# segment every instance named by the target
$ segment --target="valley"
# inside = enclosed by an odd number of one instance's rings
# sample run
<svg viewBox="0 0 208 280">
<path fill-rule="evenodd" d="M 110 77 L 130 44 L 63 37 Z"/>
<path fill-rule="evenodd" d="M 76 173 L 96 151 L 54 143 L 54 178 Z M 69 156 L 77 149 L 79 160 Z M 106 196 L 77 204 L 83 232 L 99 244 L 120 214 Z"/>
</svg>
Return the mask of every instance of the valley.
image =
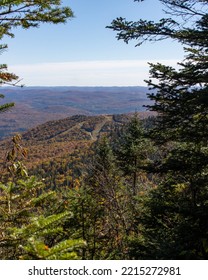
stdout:
<svg viewBox="0 0 208 280">
<path fill-rule="evenodd" d="M 15 102 L 15 107 L 6 112 L 1 114 L 0 123 L 0 139 L 2 139 L 13 135 L 18 132 L 24 132 L 36 126 L 44 123 L 48 121 L 63 119 L 75 115 L 84 115 L 89 116 L 113 114 L 121 114 L 133 112 L 145 112 L 146 109 L 142 106 L 149 104 L 150 102 L 147 96 L 148 89 L 144 87 L 25 87 L 21 88 L 9 87 L 1 87 L 0 93 L 5 95 L 5 98 L 1 100 L 2 104 L 9 102 Z"/>
</svg>

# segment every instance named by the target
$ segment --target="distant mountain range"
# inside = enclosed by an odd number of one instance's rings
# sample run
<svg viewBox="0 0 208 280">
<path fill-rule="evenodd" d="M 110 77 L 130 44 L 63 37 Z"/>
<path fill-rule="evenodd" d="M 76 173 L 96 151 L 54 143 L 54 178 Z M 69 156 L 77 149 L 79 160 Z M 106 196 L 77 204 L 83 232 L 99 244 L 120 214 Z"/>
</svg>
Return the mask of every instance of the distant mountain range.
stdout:
<svg viewBox="0 0 208 280">
<path fill-rule="evenodd" d="M 56 120 L 66 118 L 75 115 L 82 115 L 91 116 L 95 115 L 118 114 L 136 112 L 143 112 L 147 109 L 142 106 L 150 104 L 150 101 L 147 97 L 148 89 L 144 87 L 26 87 L 22 88 L 8 87 L 1 87 L 0 93 L 5 95 L 5 98 L 0 103 L 15 102 L 16 105 L 11 110 L 1 114 L 0 121 L 0 139 L 13 135 L 16 132 L 23 132 L 33 127 L 51 120 Z"/>
</svg>

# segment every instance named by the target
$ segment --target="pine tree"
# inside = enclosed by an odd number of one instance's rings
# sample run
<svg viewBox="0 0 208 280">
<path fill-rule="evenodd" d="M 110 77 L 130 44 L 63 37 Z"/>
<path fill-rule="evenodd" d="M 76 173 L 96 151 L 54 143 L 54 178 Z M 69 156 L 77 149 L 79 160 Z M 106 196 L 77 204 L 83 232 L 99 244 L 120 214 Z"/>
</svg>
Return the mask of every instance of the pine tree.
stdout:
<svg viewBox="0 0 208 280">
<path fill-rule="evenodd" d="M 207 49 L 208 44 L 207 1 L 183 1 L 161 0 L 166 9 L 166 14 L 171 15 L 171 17 L 161 19 L 158 23 L 147 21 L 129 22 L 122 18 L 113 21 L 111 28 L 118 31 L 118 39 L 122 39 L 126 42 L 132 39 L 136 39 L 139 45 L 146 41 L 155 41 L 167 38 L 176 39 L 185 46 L 186 57 L 179 65 L 179 70 L 162 64 L 150 64 L 150 79 L 147 83 L 150 89 L 155 89 L 149 96 L 155 103 L 147 108 L 158 113 L 156 125 L 150 135 L 152 139 L 166 149 L 162 159 L 157 160 L 154 165 L 154 170 L 164 176 L 160 183 L 150 196 L 143 222 L 146 243 L 138 243 L 137 257 L 164 259 L 206 259 L 208 255 L 208 217 L 207 213 L 208 191 L 208 181 L 207 177 L 208 165 L 207 156 L 208 132 L 208 106 L 207 97 L 208 89 L 207 60 L 208 56 Z"/>
<path fill-rule="evenodd" d="M 147 139 L 145 135 L 145 130 L 139 117 L 135 114 L 130 120 L 123 128 L 119 138 L 117 140 L 114 148 L 117 160 L 120 168 L 124 173 L 125 176 L 130 176 L 132 181 L 131 187 L 131 191 L 134 197 L 138 193 L 139 189 L 139 184 L 138 180 L 139 174 L 142 175 L 150 160 L 149 156 L 150 154 L 150 149 L 153 153 L 152 144 Z"/>
<path fill-rule="evenodd" d="M 152 65 L 151 74 L 153 78 L 157 77 L 161 83 L 152 86 L 157 89 L 157 94 L 151 94 L 150 98 L 156 102 L 151 108 L 160 114 L 157 120 L 157 124 L 151 134 L 157 142 L 168 145 L 166 156 L 159 162 L 155 166 L 157 172 L 164 174 L 165 179 L 154 194 L 150 203 L 150 207 L 153 212 L 159 212 L 154 217 L 156 226 L 156 220 L 161 222 L 159 228 L 163 228 L 162 237 L 158 234 L 160 246 L 156 253 L 161 256 L 169 251 L 169 256 L 176 258 L 207 258 L 207 247 L 208 231 L 207 224 L 208 216 L 206 215 L 207 211 L 208 192 L 207 188 L 208 184 L 207 176 L 208 164 L 207 158 L 208 154 L 207 145 L 208 136 L 207 131 L 207 119 L 208 115 L 207 104 L 207 85 L 206 70 L 204 73 L 203 68 L 206 64 L 206 56 L 203 55 L 204 63 L 202 59 L 202 51 L 191 49 L 187 59 L 181 64 L 182 68 L 178 71 L 159 65 Z M 168 251 L 167 243 L 171 247 Z M 164 213 L 164 205 L 166 205 L 166 210 Z M 163 221 L 168 219 L 168 224 Z M 148 85 L 152 85 L 151 80 Z M 156 205 L 155 200 L 159 202 Z M 200 58 L 199 63 L 196 61 Z M 168 232 L 167 228 L 172 232 Z"/>
<path fill-rule="evenodd" d="M 25 150 L 21 147 L 20 136 L 15 136 L 13 140 L 13 148 L 8 152 L 7 159 L 8 160 L 7 167 L 10 175 L 5 183 L 0 183 L 0 199 L 1 203 L 0 210 L 0 255 L 1 259 L 75 259 L 79 258 L 78 254 L 81 247 L 85 245 L 83 241 L 79 239 L 73 239 L 68 236 L 66 237 L 64 233 L 63 224 L 68 220 L 72 218 L 72 213 L 68 211 L 64 208 L 64 203 L 60 201 L 55 192 L 47 190 L 43 183 L 36 180 L 35 177 L 28 177 L 26 169 L 22 162 L 18 158 L 25 154 Z"/>
<path fill-rule="evenodd" d="M 15 74 L 11 73 L 8 73 L 7 69 L 7 65 L 3 64 L 0 64 L 0 86 L 3 85 L 7 84 L 11 84 L 13 81 L 18 80 L 18 78 Z M 4 112 L 8 110 L 10 108 L 14 106 L 14 103 L 10 102 L 12 103 L 7 103 L 0 105 L 0 112 Z M 7 45 L 2 45 L 1 43 L 0 48 L 0 55 L 7 47 Z M 2 94 L 0 94 L 0 98 L 4 98 L 4 95 Z"/>
<path fill-rule="evenodd" d="M 87 245 L 82 252 L 82 259 L 125 259 L 128 255 L 128 241 L 129 235 L 132 229 L 132 217 L 130 207 L 130 196 L 122 178 L 121 172 L 116 165 L 116 160 L 109 139 L 105 136 L 95 143 L 93 149 L 94 153 L 88 157 L 87 164 L 86 173 L 82 179 L 74 182 L 72 189 L 66 191 L 66 198 L 68 210 L 76 214 L 69 222 L 68 226 L 69 230 L 74 228 L 73 236 L 85 240 Z"/>
<path fill-rule="evenodd" d="M 56 204 L 57 208 L 57 200 L 54 192 L 48 192 L 44 190 L 44 185 L 36 180 L 34 177 L 22 180 L 18 180 L 15 184 L 11 182 L 7 184 L 0 184 L 1 196 L 0 221 L 1 221 L 0 252 L 1 259 L 68 259 L 77 259 L 79 250 L 84 246 L 84 242 L 80 239 L 71 239 L 67 238 L 60 240 L 60 236 L 64 236 L 63 228 L 63 224 L 72 217 L 72 213 L 65 211 L 57 212 L 53 215 L 54 208 L 52 207 L 52 203 Z"/>
<path fill-rule="evenodd" d="M 42 23 L 51 23 L 55 24 L 64 23 L 68 20 L 66 19 L 73 17 L 73 13 L 69 7 L 62 7 L 62 1 L 58 0 L 54 0 L 44 1 L 35 0 L 33 1 L 1 1 L 0 6 L 1 6 L 0 15 L 1 22 L 0 29 L 0 40 L 5 35 L 9 36 L 14 37 L 13 29 L 17 27 L 22 27 L 20 28 L 28 29 L 32 27 L 38 27 Z"/>
</svg>

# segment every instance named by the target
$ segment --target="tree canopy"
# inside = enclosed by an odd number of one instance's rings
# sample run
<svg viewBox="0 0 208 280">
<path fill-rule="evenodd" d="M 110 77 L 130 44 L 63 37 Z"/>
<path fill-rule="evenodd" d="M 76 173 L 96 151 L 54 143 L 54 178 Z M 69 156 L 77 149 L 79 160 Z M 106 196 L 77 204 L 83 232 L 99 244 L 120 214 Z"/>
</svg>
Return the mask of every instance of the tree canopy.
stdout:
<svg viewBox="0 0 208 280">
<path fill-rule="evenodd" d="M 164 5 L 165 17 L 158 22 L 142 20 L 135 22 L 120 18 L 113 21 L 110 27 L 117 32 L 117 38 L 127 43 L 131 40 L 136 40 L 138 46 L 147 41 L 156 41 L 169 38 L 176 40 L 184 46 L 185 56 L 184 60 L 178 64 L 180 69 L 158 63 L 150 63 L 150 79 L 146 82 L 150 89 L 149 98 L 155 102 L 147 108 L 158 113 L 156 124 L 151 131 L 149 136 L 166 151 L 161 158 L 156 160 L 154 164 L 154 170 L 162 175 L 161 181 L 156 190 L 153 190 L 148 204 L 149 212 L 144 215 L 145 235 L 147 243 L 145 258 L 191 258 L 198 259 L 207 258 L 208 245 L 207 208 L 208 197 L 207 188 L 208 184 L 207 177 L 208 164 L 207 160 L 208 128 L 208 52 L 208 1 L 200 0 L 175 1 L 167 0 L 159 0 Z"/>
<path fill-rule="evenodd" d="M 171 0 L 159 0 L 164 6 L 164 11 L 167 16 L 161 19 L 157 22 L 145 20 L 141 19 L 135 22 L 126 20 L 125 18 L 120 17 L 114 20 L 109 28 L 110 28 L 117 32 L 117 39 L 122 40 L 127 43 L 131 40 L 136 40 L 138 45 L 140 45 L 146 41 L 157 41 L 169 38 L 177 40 L 182 43 L 190 46 L 197 45 L 201 47 L 206 47 L 208 42 L 207 41 L 207 1 L 201 0 L 191 0 L 183 1 L 179 0 L 175 1 Z M 142 2 L 145 0 L 133 0 L 136 2 Z"/>
<path fill-rule="evenodd" d="M 72 10 L 68 7 L 61 7 L 61 2 L 63 2 L 59 0 L 41 1 L 43 0 L 23 1 L 16 1 L 6 0 L 4 1 L 0 1 L 0 18 L 1 22 L 0 27 L 0 37 L 1 39 L 4 35 L 8 35 L 14 37 L 13 28 L 19 26 L 23 28 L 27 29 L 31 27 L 38 27 L 40 23 L 51 23 L 55 24 L 62 23 L 66 23 L 67 19 L 73 16 Z"/>
</svg>

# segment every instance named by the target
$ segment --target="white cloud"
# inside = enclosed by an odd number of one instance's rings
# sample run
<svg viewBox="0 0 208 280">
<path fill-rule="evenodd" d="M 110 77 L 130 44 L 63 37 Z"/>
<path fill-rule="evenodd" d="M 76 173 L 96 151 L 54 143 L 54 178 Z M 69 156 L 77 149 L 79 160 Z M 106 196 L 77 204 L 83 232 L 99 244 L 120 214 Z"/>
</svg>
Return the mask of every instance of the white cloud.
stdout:
<svg viewBox="0 0 208 280">
<path fill-rule="evenodd" d="M 147 61 L 141 60 L 104 60 L 102 61 L 77 61 L 58 63 L 51 63 L 31 64 L 17 65 L 9 66 L 9 70 L 23 78 L 23 83 L 28 86 L 120 86 L 145 85 L 143 80 L 148 78 L 148 71 L 149 67 Z M 173 66 L 176 66 L 177 62 L 176 60 L 160 60 L 161 63 Z M 158 61 L 148 61 L 155 63 Z"/>
</svg>

